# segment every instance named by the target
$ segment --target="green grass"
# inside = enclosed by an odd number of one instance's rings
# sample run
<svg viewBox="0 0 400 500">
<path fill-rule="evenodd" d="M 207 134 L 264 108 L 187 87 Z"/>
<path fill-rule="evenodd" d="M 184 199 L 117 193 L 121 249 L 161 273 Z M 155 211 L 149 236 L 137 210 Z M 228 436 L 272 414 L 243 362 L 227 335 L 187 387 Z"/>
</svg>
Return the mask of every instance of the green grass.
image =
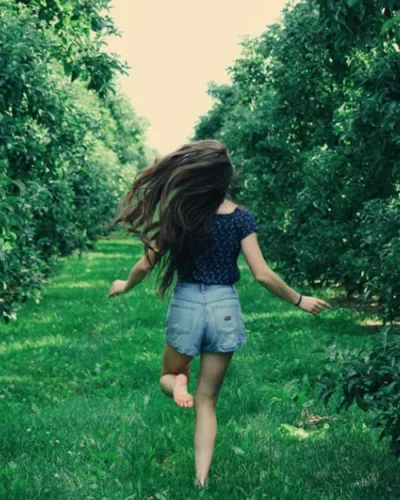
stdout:
<svg viewBox="0 0 400 500">
<path fill-rule="evenodd" d="M 168 300 L 160 301 L 153 292 L 153 276 L 125 295 L 108 300 L 109 287 L 114 279 L 126 279 L 132 266 L 141 254 L 142 245 L 134 239 L 101 240 L 94 251 L 61 260 L 56 273 L 46 284 L 43 301 L 24 304 L 17 321 L 2 326 L 0 332 L 0 499 L 180 499 L 209 498 L 302 500 L 323 499 L 394 499 L 400 496 L 399 462 L 390 455 L 385 441 L 377 442 L 378 431 L 368 429 L 373 416 L 353 408 L 336 416 L 335 407 L 340 397 L 336 395 L 326 409 L 318 398 L 319 388 L 313 382 L 313 377 L 321 372 L 324 355 L 313 350 L 335 342 L 341 348 L 369 345 L 377 335 L 361 324 L 370 314 L 343 309 L 337 305 L 338 289 L 325 289 L 316 295 L 335 305 L 318 316 L 310 315 L 274 296 L 255 282 L 241 257 L 242 279 L 237 285 L 246 324 L 248 343 L 235 354 L 223 385 L 217 409 L 219 429 L 208 489 L 204 491 L 194 490 L 193 410 L 182 409 L 164 396 L 159 387 L 164 321 Z M 284 430 L 283 423 L 309 431 L 308 437 L 301 439 Z M 199 365 L 198 357 L 193 362 L 190 389 L 194 391 Z M 300 393 L 296 402 L 291 399 L 291 389 Z"/>
</svg>

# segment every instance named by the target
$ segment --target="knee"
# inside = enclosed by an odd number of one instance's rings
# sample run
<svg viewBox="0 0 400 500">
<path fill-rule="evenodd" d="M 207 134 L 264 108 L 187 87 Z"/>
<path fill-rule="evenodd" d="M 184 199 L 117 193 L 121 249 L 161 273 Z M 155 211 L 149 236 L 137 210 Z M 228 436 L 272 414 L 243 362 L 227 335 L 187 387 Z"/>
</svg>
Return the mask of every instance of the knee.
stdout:
<svg viewBox="0 0 400 500">
<path fill-rule="evenodd" d="M 199 407 L 197 408 L 202 408 L 211 410 L 215 410 L 217 402 L 217 398 L 215 396 L 203 394 L 201 393 L 196 393 L 194 401 L 195 401 L 195 406 Z"/>
</svg>

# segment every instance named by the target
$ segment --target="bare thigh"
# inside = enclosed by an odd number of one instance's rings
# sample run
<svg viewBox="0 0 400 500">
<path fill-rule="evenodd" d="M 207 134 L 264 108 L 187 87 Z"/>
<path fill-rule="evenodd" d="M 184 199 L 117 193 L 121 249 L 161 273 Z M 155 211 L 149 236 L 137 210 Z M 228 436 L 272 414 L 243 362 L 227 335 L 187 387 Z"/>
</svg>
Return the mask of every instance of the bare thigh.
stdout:
<svg viewBox="0 0 400 500">
<path fill-rule="evenodd" d="M 197 383 L 195 398 L 195 403 L 208 402 L 215 406 L 217 402 L 221 387 L 234 352 L 225 353 L 215 352 L 201 352 L 200 357 L 200 371 Z"/>
<path fill-rule="evenodd" d="M 165 344 L 164 349 L 162 361 L 162 365 L 160 377 L 167 374 L 178 374 L 183 373 L 187 375 L 189 380 L 190 374 L 190 365 L 193 358 L 194 357 L 178 353 L 177 351 L 167 344 Z"/>
</svg>

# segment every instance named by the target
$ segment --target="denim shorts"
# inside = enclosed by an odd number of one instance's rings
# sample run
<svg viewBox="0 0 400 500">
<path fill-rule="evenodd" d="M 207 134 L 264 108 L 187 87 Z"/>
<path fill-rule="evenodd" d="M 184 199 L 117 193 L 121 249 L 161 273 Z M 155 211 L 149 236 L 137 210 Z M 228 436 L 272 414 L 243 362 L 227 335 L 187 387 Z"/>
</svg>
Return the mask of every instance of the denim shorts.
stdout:
<svg viewBox="0 0 400 500">
<path fill-rule="evenodd" d="M 234 285 L 211 285 L 179 281 L 174 290 L 168 307 L 165 326 L 166 342 L 180 353 L 195 356 L 201 351 L 210 352 L 231 352 L 246 344 L 246 336 L 241 308 L 238 294 Z"/>
</svg>

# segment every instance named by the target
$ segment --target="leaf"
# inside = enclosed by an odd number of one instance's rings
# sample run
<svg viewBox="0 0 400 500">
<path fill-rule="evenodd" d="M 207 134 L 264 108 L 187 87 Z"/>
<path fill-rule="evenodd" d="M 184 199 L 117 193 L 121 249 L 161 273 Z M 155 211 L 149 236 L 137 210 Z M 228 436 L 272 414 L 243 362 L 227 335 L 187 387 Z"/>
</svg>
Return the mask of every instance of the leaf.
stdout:
<svg viewBox="0 0 400 500">
<path fill-rule="evenodd" d="M 336 391 L 336 389 L 329 389 L 321 394 L 320 396 L 323 400 L 325 407 L 326 407 L 329 401 L 332 396 Z"/>
<path fill-rule="evenodd" d="M 324 349 L 320 347 L 317 348 L 311 351 L 312 354 L 319 353 L 324 353 L 326 352 L 325 349 Z"/>
<path fill-rule="evenodd" d="M 26 192 L 26 186 L 21 181 L 17 180 L 11 180 L 11 182 L 17 185 L 20 191 L 20 196 L 23 196 Z"/>
<path fill-rule="evenodd" d="M 245 454 L 244 450 L 238 447 L 234 447 L 233 445 L 232 450 L 233 450 L 235 454 L 239 455 L 243 455 Z"/>
<path fill-rule="evenodd" d="M 40 410 L 36 403 L 32 402 L 31 406 L 31 410 L 36 414 L 39 414 L 40 412 Z"/>
<path fill-rule="evenodd" d="M 351 392 L 354 385 L 355 385 L 360 381 L 357 379 L 353 378 L 348 382 L 348 386 L 347 387 L 349 392 Z"/>
<path fill-rule="evenodd" d="M 380 34 L 382 35 L 387 33 L 387 32 L 398 24 L 400 24 L 400 16 L 390 19 L 383 24 Z"/>
<path fill-rule="evenodd" d="M 281 424 L 280 428 L 284 430 L 286 434 L 288 434 L 292 436 L 293 437 L 300 439 L 304 439 L 308 437 L 310 433 L 301 428 L 298 428 L 289 424 Z"/>
<path fill-rule="evenodd" d="M 348 379 L 352 377 L 356 376 L 359 374 L 352 368 L 348 369 L 347 369 L 345 373 L 346 373 L 346 379 Z"/>
</svg>

